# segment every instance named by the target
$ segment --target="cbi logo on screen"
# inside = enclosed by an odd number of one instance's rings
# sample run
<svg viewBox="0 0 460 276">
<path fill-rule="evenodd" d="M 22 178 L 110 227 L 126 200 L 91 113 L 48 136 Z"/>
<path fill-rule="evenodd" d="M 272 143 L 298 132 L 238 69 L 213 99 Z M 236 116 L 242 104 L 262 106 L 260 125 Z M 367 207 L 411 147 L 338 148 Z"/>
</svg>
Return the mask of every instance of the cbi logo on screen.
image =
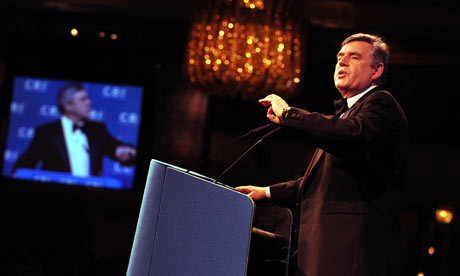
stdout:
<svg viewBox="0 0 460 276">
<path fill-rule="evenodd" d="M 47 92 L 48 82 L 43 80 L 33 79 L 25 79 L 24 84 L 24 91 L 30 92 L 45 93 Z"/>
<path fill-rule="evenodd" d="M 35 131 L 33 127 L 29 127 L 24 126 L 20 127 L 19 126 L 17 133 L 17 137 L 21 140 L 28 140 L 32 139 L 34 135 L 34 131 Z"/>
<path fill-rule="evenodd" d="M 39 115 L 40 113 L 41 117 L 45 117 L 49 118 L 52 117 L 54 118 L 59 117 L 60 114 L 57 106 L 56 105 L 52 105 L 44 104 L 45 105 L 41 105 L 39 109 Z"/>
<path fill-rule="evenodd" d="M 102 94 L 103 98 L 121 99 L 125 99 L 127 92 L 126 88 L 117 86 L 104 86 L 102 89 Z"/>
<path fill-rule="evenodd" d="M 104 119 L 104 111 L 102 110 L 98 110 L 92 109 L 90 115 L 90 119 L 92 120 L 99 121 L 103 121 Z"/>
<path fill-rule="evenodd" d="M 10 106 L 10 112 L 13 114 L 19 115 L 24 114 L 25 108 L 25 104 L 22 102 L 15 102 L 13 101 Z"/>
<path fill-rule="evenodd" d="M 12 150 L 7 149 L 4 153 L 4 158 L 5 162 L 12 163 L 13 163 L 17 160 L 19 156 L 19 152 L 14 150 Z"/>
<path fill-rule="evenodd" d="M 121 112 L 118 117 L 119 118 L 119 122 L 124 125 L 137 125 L 139 121 L 139 116 L 137 113 L 133 112 Z"/>
</svg>

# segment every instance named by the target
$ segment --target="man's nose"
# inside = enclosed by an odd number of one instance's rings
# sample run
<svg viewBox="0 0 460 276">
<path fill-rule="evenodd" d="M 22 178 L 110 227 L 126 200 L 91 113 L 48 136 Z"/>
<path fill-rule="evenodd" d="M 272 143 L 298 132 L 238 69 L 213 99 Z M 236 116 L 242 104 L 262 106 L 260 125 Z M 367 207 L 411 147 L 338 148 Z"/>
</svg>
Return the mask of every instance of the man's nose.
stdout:
<svg viewBox="0 0 460 276">
<path fill-rule="evenodd" d="M 341 66 L 347 66 L 349 62 L 349 58 L 348 56 L 345 56 L 341 57 L 338 63 Z"/>
</svg>

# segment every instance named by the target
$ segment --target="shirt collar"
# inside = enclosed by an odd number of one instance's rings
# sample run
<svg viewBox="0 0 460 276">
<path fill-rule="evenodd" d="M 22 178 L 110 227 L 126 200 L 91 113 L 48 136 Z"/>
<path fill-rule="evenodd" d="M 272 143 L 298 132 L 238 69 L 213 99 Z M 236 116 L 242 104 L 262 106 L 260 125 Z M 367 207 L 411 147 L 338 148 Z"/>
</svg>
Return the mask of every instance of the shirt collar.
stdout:
<svg viewBox="0 0 460 276">
<path fill-rule="evenodd" d="M 65 116 L 61 116 L 61 122 L 63 126 L 64 129 L 70 132 L 71 132 L 73 125 L 73 121 L 71 120 Z"/>
<path fill-rule="evenodd" d="M 62 117 L 61 115 L 61 122 L 63 126 L 63 128 L 67 130 L 68 131 L 73 132 L 73 127 L 75 123 L 70 119 L 67 117 L 63 115 Z M 81 124 L 76 124 L 80 127 L 84 126 L 83 125 L 83 123 L 79 123 Z"/>
<path fill-rule="evenodd" d="M 370 91 L 376 87 L 378 86 L 376 85 L 372 85 L 362 92 L 359 93 L 351 97 L 346 99 L 348 108 L 350 108 L 363 96 Z"/>
</svg>

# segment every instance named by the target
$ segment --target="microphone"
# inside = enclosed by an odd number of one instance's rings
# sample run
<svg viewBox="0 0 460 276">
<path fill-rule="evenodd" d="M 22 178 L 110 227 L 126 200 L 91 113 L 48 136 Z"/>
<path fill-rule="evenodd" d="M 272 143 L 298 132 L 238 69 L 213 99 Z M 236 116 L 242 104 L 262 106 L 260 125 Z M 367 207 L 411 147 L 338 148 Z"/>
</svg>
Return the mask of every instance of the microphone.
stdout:
<svg viewBox="0 0 460 276">
<path fill-rule="evenodd" d="M 245 137 L 262 132 L 268 129 L 275 127 L 277 125 L 274 123 L 270 123 L 263 125 L 253 129 L 242 135 L 237 137 L 224 145 L 211 154 L 195 164 L 189 169 L 185 172 L 187 173 L 194 169 L 215 155 L 235 142 Z"/>
<path fill-rule="evenodd" d="M 263 136 L 255 143 L 249 148 L 241 155 L 229 166 L 212 182 L 215 183 L 229 170 L 240 160 L 248 153 L 257 145 L 264 140 L 272 136 L 276 133 L 280 131 L 283 127 L 280 126 L 272 130 Z"/>
</svg>

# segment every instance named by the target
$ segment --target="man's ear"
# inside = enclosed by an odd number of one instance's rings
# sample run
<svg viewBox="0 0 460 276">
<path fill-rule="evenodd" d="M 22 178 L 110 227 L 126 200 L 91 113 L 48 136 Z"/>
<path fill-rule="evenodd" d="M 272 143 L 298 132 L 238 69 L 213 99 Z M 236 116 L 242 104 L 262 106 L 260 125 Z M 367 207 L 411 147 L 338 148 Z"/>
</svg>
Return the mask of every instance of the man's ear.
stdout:
<svg viewBox="0 0 460 276">
<path fill-rule="evenodd" d="M 378 79 L 382 76 L 384 70 L 384 66 L 382 62 L 379 63 L 374 66 L 373 65 L 374 72 L 372 76 L 372 80 L 374 81 Z"/>
</svg>

